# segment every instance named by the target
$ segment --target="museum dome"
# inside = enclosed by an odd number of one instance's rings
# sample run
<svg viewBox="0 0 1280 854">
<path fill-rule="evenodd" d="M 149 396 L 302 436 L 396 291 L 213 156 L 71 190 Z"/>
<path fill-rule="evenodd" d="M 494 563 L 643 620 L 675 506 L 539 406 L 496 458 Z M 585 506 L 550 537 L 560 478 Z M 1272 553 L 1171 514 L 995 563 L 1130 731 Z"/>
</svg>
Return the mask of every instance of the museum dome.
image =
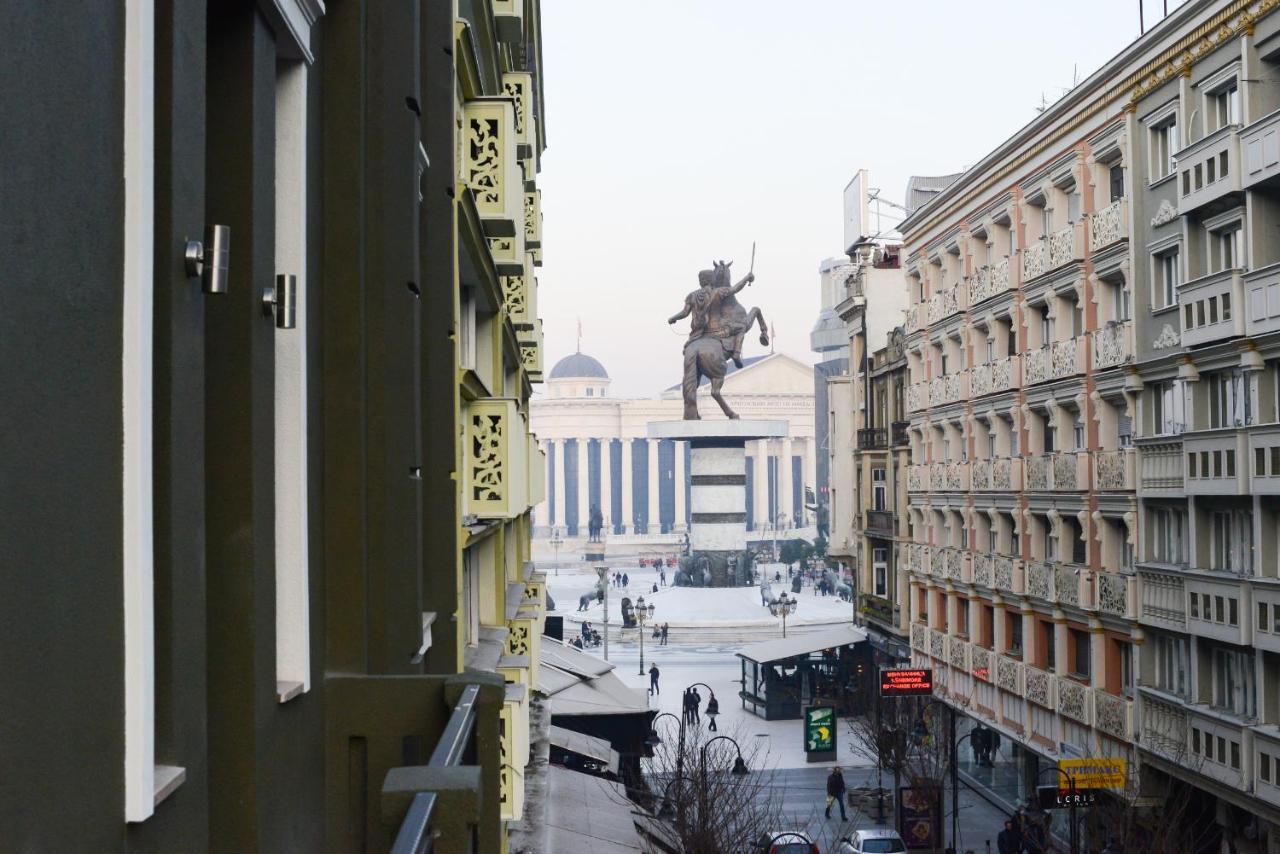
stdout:
<svg viewBox="0 0 1280 854">
<path fill-rule="evenodd" d="M 609 375 L 602 364 L 594 358 L 581 352 L 577 352 L 559 360 L 552 369 L 549 375 L 548 379 L 608 379 Z"/>
</svg>

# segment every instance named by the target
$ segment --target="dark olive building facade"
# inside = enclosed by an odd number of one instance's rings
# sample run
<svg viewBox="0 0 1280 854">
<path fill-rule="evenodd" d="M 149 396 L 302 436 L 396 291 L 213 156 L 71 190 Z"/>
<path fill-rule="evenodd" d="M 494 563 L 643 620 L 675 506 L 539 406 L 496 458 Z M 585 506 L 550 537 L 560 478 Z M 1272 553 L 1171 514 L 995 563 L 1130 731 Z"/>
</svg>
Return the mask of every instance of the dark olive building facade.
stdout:
<svg viewBox="0 0 1280 854">
<path fill-rule="evenodd" d="M 0 851 L 388 851 L 399 838 L 433 837 L 437 851 L 506 851 L 508 829 L 522 817 L 531 701 L 545 610 L 545 587 L 529 561 L 530 508 L 542 499 L 544 460 L 528 427 L 528 398 L 542 371 L 535 274 L 542 261 L 537 167 L 544 145 L 538 0 L 123 0 L 79 8 L 22 0 L 8 5 L 0 52 L 0 245 L 0 591 Z"/>
</svg>

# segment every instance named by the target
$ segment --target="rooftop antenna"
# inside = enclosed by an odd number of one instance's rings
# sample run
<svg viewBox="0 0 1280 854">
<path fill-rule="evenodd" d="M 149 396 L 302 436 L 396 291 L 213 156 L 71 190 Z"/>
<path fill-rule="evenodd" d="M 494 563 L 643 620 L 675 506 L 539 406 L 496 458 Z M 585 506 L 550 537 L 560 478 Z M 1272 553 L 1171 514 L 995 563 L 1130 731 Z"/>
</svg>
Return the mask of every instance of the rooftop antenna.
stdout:
<svg viewBox="0 0 1280 854">
<path fill-rule="evenodd" d="M 577 322 L 577 353 L 581 354 L 582 325 L 580 316 L 578 317 Z"/>
</svg>

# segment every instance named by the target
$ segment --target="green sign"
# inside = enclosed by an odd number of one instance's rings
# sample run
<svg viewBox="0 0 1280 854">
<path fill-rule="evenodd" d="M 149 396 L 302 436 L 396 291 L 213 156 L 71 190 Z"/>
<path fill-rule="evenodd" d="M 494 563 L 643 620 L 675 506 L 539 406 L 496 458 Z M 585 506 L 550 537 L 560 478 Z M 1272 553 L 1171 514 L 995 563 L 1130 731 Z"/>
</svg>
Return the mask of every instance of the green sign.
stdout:
<svg viewBox="0 0 1280 854">
<path fill-rule="evenodd" d="M 804 714 L 804 732 L 805 750 L 810 753 L 834 753 L 836 749 L 836 722 L 835 711 L 833 707 L 818 706 L 806 708 Z"/>
</svg>

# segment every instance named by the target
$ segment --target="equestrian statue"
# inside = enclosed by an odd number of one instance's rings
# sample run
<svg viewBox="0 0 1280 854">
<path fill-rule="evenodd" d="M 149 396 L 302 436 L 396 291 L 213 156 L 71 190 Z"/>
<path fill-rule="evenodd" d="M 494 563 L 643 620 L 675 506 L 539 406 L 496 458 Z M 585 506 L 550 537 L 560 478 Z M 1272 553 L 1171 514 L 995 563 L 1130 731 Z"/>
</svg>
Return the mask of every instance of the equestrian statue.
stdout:
<svg viewBox="0 0 1280 854">
<path fill-rule="evenodd" d="M 687 295 L 683 309 L 669 319 L 669 325 L 690 316 L 690 335 L 684 346 L 682 394 L 684 402 L 684 420 L 698 420 L 697 391 L 703 377 L 710 379 L 711 395 L 729 419 L 739 418 L 720 394 L 726 372 L 726 360 L 732 360 L 737 367 L 742 367 L 742 345 L 745 334 L 754 323 L 759 325 L 761 345 L 769 346 L 767 326 L 759 308 L 745 309 L 736 298 L 736 294 L 755 280 L 752 271 L 734 286 L 730 284 L 730 262 L 716 261 L 712 269 L 699 272 L 699 288 Z"/>
</svg>

